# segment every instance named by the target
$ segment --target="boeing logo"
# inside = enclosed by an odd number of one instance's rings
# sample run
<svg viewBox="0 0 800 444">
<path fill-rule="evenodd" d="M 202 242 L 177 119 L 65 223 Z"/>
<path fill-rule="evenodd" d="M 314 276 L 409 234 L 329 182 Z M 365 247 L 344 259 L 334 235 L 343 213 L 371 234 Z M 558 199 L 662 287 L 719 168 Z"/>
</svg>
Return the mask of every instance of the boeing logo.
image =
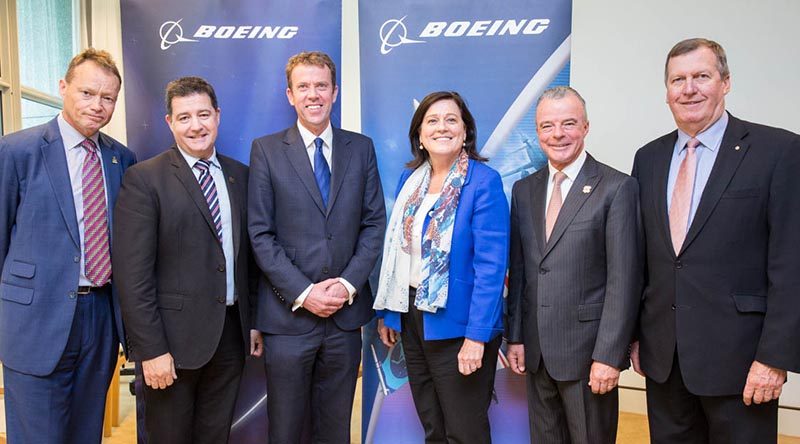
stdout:
<svg viewBox="0 0 800 444">
<path fill-rule="evenodd" d="M 200 25 L 192 36 L 195 39 L 185 38 L 180 23 L 182 19 L 175 21 L 167 21 L 162 24 L 159 30 L 161 41 L 160 49 L 165 50 L 177 43 L 188 42 L 197 42 L 202 39 L 292 39 L 299 31 L 299 27 L 295 26 L 264 26 L 260 25 L 252 26 L 248 25 L 232 26 Z"/>
<path fill-rule="evenodd" d="M 380 54 L 385 55 L 398 46 L 409 43 L 426 43 L 428 39 L 442 37 L 454 38 L 459 37 L 482 37 L 528 35 L 538 35 L 545 31 L 550 25 L 550 19 L 510 19 L 444 22 L 440 21 L 428 23 L 419 34 L 417 40 L 408 38 L 408 30 L 403 21 L 407 16 L 397 19 L 389 19 L 382 24 L 379 33 L 381 44 Z"/>
<path fill-rule="evenodd" d="M 384 22 L 379 31 L 381 42 L 381 54 L 386 55 L 394 48 L 406 43 L 425 43 L 424 41 L 418 40 L 412 40 L 407 38 L 407 29 L 403 21 L 407 17 L 405 16 L 399 19 L 391 19 Z"/>
<path fill-rule="evenodd" d="M 167 21 L 162 24 L 159 30 L 159 34 L 161 38 L 161 44 L 160 46 L 161 50 L 166 50 L 176 43 L 185 42 L 196 42 L 197 40 L 188 39 L 183 37 L 183 30 L 180 24 L 182 19 L 175 21 Z"/>
</svg>

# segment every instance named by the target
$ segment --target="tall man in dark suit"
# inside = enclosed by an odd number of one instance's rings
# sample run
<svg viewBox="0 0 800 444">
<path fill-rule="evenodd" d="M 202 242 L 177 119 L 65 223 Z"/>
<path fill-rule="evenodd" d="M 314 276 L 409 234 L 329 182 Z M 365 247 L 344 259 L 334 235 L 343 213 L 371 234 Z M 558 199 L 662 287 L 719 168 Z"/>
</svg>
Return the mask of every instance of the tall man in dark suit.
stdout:
<svg viewBox="0 0 800 444">
<path fill-rule="evenodd" d="M 618 381 L 620 370 L 628 365 L 628 349 L 637 317 L 641 280 L 642 244 L 638 221 L 638 187 L 634 179 L 597 161 L 584 151 L 584 139 L 589 129 L 584 100 L 573 88 L 557 87 L 543 92 L 536 107 L 536 126 L 540 144 L 548 159 L 548 166 L 514 184 L 511 215 L 511 243 L 507 330 L 508 356 L 513 371 L 527 375 L 531 438 L 536 444 L 559 443 L 615 443 L 618 414 Z"/>
<path fill-rule="evenodd" d="M 368 137 L 331 127 L 330 113 L 337 96 L 335 65 L 325 53 L 305 52 L 291 57 L 286 65 L 287 98 L 298 114 L 297 124 L 277 133 L 256 139 L 252 145 L 249 205 L 249 229 L 255 257 L 263 273 L 259 285 L 256 327 L 264 333 L 270 444 L 299 442 L 304 422 L 310 418 L 313 442 L 349 443 L 350 419 L 360 357 L 361 340 L 360 327 L 373 318 L 372 295 L 367 280 L 381 250 L 385 224 L 384 200 L 372 142 Z"/>
<path fill-rule="evenodd" d="M 788 371 L 800 371 L 800 310 L 796 299 L 800 288 L 800 198 L 800 135 L 740 120 L 725 112 L 725 95 L 730 91 L 730 75 L 723 47 L 707 39 L 689 39 L 676 44 L 667 56 L 665 71 L 667 101 L 678 129 L 647 144 L 636 153 L 633 174 L 640 183 L 642 216 L 646 235 L 647 266 L 645 288 L 642 298 L 638 342 L 632 345 L 633 368 L 647 376 L 647 399 L 652 443 L 761 443 L 777 441 L 777 400 Z"/>
<path fill-rule="evenodd" d="M 111 120 L 121 83 L 119 72 L 108 53 L 89 48 L 73 58 L 59 87 L 63 103 L 63 111 L 50 122 L 0 138 L 0 267 L 3 273 L 0 288 L 0 360 L 3 364 L 7 437 L 10 443 L 100 443 L 106 394 L 124 335 L 116 298 L 111 286 L 110 239 L 111 213 L 124 170 L 136 161 L 133 154 L 117 141 L 98 131 Z"/>
<path fill-rule="evenodd" d="M 249 254 L 246 207 L 248 170 L 246 166 L 217 152 L 215 148 L 220 112 L 213 87 L 199 77 L 185 77 L 169 82 L 166 91 L 166 120 L 175 138 L 175 146 L 154 158 L 140 163 L 126 173 L 115 211 L 119 224 L 115 225 L 114 270 L 120 292 L 123 316 L 128 330 L 131 357 L 140 363 L 145 381 L 146 430 L 150 443 L 227 443 L 237 392 L 246 354 L 261 356 L 261 334 L 251 329 L 251 286 L 248 278 Z"/>
</svg>

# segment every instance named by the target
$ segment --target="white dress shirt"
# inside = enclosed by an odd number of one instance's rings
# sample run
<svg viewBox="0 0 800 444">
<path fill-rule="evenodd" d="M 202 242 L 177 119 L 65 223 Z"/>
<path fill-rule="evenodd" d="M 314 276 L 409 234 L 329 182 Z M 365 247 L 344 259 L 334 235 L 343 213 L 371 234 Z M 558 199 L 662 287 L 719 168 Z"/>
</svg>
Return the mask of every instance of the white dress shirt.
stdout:
<svg viewBox="0 0 800 444">
<path fill-rule="evenodd" d="M 332 128 L 330 122 L 321 134 L 317 136 L 303 126 L 298 119 L 297 127 L 307 152 L 312 171 L 314 170 L 314 160 L 316 149 L 314 141 L 318 137 L 323 140 L 323 146 L 322 151 L 332 176 L 333 178 L 332 150 Z M 292 307 L 292 312 L 301 307 L 314 285 L 310 284 L 294 301 Z M 356 291 L 355 287 L 344 278 L 339 277 L 339 282 L 343 284 L 347 291 L 349 296 L 348 303 L 352 305 Z"/>
<path fill-rule="evenodd" d="M 568 193 L 584 164 L 587 156 L 585 149 L 583 149 L 577 158 L 570 164 L 561 170 L 567 177 L 561 182 L 561 190 L 562 202 L 566 200 Z M 554 175 L 559 171 L 548 162 L 549 176 L 548 176 L 546 205 L 545 208 L 549 208 L 549 205 L 552 194 L 554 182 Z"/>
<path fill-rule="evenodd" d="M 230 200 L 226 182 L 226 178 L 218 159 L 215 148 L 211 156 L 207 159 L 210 163 L 209 171 L 214 181 L 219 201 L 222 230 L 222 244 L 225 260 L 226 282 L 226 304 L 229 306 L 234 304 L 236 300 L 235 290 L 234 269 L 234 252 L 232 234 L 232 220 Z M 194 166 L 199 159 L 187 153 L 179 148 L 179 151 L 189 166 L 196 179 L 199 179 L 200 173 Z"/>
</svg>

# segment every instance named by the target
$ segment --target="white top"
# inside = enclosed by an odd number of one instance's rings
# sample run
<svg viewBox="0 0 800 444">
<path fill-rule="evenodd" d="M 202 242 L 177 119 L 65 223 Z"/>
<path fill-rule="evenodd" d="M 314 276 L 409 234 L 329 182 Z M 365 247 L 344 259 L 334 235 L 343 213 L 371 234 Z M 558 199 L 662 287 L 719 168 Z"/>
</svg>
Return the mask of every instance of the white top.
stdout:
<svg viewBox="0 0 800 444">
<path fill-rule="evenodd" d="M 414 217 L 412 228 L 410 264 L 409 286 L 417 288 L 421 282 L 421 272 L 422 260 L 421 256 L 422 238 L 422 232 L 426 216 L 432 213 L 433 206 L 439 198 L 441 193 L 432 194 L 428 193 L 423 199 Z"/>
<path fill-rule="evenodd" d="M 315 135 L 307 129 L 298 121 L 297 123 L 297 127 L 307 152 L 312 169 L 313 172 L 315 161 L 314 160 L 316 149 L 314 142 L 317 137 L 321 138 L 323 141 L 323 145 L 322 152 L 331 173 L 333 172 L 332 157 L 332 128 L 330 122 L 324 131 L 318 136 Z"/>
</svg>

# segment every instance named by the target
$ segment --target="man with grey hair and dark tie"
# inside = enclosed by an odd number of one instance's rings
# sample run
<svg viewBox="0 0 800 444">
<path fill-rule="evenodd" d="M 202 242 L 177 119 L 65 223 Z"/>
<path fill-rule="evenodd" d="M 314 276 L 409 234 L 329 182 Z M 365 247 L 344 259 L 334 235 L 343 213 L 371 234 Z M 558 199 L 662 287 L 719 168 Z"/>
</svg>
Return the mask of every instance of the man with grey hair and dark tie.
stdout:
<svg viewBox="0 0 800 444">
<path fill-rule="evenodd" d="M 618 382 L 620 371 L 628 366 L 628 349 L 637 316 L 641 281 L 642 246 L 638 209 L 638 187 L 634 179 L 597 161 L 584 150 L 584 139 L 590 129 L 584 100 L 575 89 L 561 86 L 544 91 L 536 107 L 536 127 L 540 145 L 548 159 L 548 166 L 514 184 L 511 213 L 511 244 L 507 322 L 508 356 L 513 371 L 527 376 L 531 439 L 536 444 L 615 443 L 618 417 Z"/>
</svg>

